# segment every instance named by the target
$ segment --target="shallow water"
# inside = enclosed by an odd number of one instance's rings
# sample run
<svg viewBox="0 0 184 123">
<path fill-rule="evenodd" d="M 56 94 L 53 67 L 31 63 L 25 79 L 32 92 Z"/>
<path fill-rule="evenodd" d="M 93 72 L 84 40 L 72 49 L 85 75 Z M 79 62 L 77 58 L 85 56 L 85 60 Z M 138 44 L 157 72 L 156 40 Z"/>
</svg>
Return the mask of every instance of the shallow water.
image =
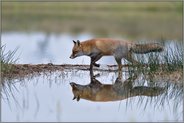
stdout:
<svg viewBox="0 0 184 123">
<path fill-rule="evenodd" d="M 1 117 L 3 122 L 10 121 L 74 121 L 114 121 L 155 121 L 182 121 L 182 111 L 183 107 L 182 98 L 182 88 L 180 84 L 171 82 L 170 80 L 160 80 L 154 79 L 155 85 L 144 75 L 139 75 L 133 82 L 133 86 L 156 87 L 163 88 L 164 91 L 156 96 L 136 96 L 115 101 L 101 102 L 96 102 L 81 98 L 79 101 L 73 100 L 72 86 L 70 86 L 70 82 L 74 82 L 81 85 L 86 85 L 90 83 L 89 71 L 67 70 L 62 71 L 58 71 L 31 77 L 12 80 L 13 84 L 5 84 L 6 88 L 2 91 L 3 97 L 1 103 Z M 84 56 L 71 60 L 69 58 L 73 44 L 72 39 L 86 40 L 94 36 L 89 34 L 75 35 L 74 36 L 67 34 L 47 34 L 39 32 L 33 33 L 11 32 L 2 34 L 2 44 L 6 44 L 6 50 L 13 50 L 17 47 L 19 47 L 15 57 L 19 58 L 17 63 L 24 64 L 36 64 L 52 62 L 54 64 L 89 64 L 89 58 Z M 100 76 L 95 79 L 99 80 L 103 84 L 114 84 L 117 76 L 117 72 L 103 72 L 95 71 L 96 74 L 100 72 Z M 116 64 L 115 60 L 111 57 L 105 57 L 98 61 L 101 64 Z M 175 45 L 172 41 L 167 41 L 165 45 L 174 49 Z M 123 74 L 124 81 L 130 76 L 124 69 Z"/>
<path fill-rule="evenodd" d="M 76 82 L 77 84 L 86 85 L 90 83 L 89 74 L 87 71 L 74 71 L 73 72 L 69 71 L 61 72 L 56 72 L 46 75 L 42 75 L 28 79 L 25 79 L 20 82 L 14 83 L 12 89 L 12 95 L 7 96 L 8 99 L 2 99 L 2 121 L 105 121 L 168 121 L 182 121 L 182 95 L 176 98 L 174 97 L 169 97 L 174 92 L 172 92 L 174 84 L 169 86 L 169 89 L 157 96 L 150 97 L 144 96 L 137 96 L 123 100 L 103 102 L 95 102 L 81 98 L 78 103 L 76 100 L 72 100 L 73 96 L 72 89 L 69 83 L 72 82 Z M 114 73 L 104 73 L 99 77 L 97 78 L 101 83 L 106 84 L 113 84 L 116 78 Z M 142 80 L 140 76 L 135 82 L 135 86 L 141 85 Z M 149 86 L 145 79 L 145 81 L 144 86 Z M 160 87 L 165 87 L 161 84 L 159 84 Z"/>
</svg>

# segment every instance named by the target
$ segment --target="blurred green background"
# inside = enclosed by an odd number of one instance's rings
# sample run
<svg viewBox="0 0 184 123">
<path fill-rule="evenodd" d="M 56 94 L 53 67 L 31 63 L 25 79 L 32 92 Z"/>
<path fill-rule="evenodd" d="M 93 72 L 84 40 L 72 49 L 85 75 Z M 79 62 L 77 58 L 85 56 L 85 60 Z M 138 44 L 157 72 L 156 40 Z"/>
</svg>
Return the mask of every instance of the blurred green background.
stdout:
<svg viewBox="0 0 184 123">
<path fill-rule="evenodd" d="M 16 31 L 31 32 L 42 32 L 63 33 L 76 34 L 85 33 L 89 33 L 94 35 L 97 37 L 123 37 L 135 40 L 147 39 L 150 40 L 158 40 L 162 38 L 169 40 L 177 40 L 182 41 L 182 2 L 2 2 L 2 28 L 3 32 L 7 32 L 11 31 L 18 32 Z"/>
</svg>

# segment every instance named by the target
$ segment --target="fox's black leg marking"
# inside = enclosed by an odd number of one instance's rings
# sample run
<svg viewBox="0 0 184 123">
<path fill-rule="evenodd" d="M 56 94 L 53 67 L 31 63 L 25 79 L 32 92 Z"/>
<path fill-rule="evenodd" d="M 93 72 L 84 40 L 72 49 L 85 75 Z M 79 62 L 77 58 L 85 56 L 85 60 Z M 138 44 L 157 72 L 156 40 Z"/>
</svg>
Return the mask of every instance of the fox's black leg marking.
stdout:
<svg viewBox="0 0 184 123">
<path fill-rule="evenodd" d="M 117 77 L 115 81 L 115 83 L 120 83 L 121 82 L 122 84 L 122 79 L 118 77 Z"/>
<path fill-rule="evenodd" d="M 91 61 L 90 68 L 90 75 L 92 78 L 94 74 L 93 73 L 93 65 Z"/>
<path fill-rule="evenodd" d="M 95 78 L 100 76 L 99 72 L 98 74 L 94 75 L 93 77 Z"/>
<path fill-rule="evenodd" d="M 100 64 L 98 64 L 94 63 L 93 65 L 97 67 L 100 67 Z"/>
<path fill-rule="evenodd" d="M 97 67 L 99 67 L 101 65 L 94 63 L 99 60 L 102 56 L 103 55 L 99 54 L 98 55 L 91 57 L 90 70 L 90 76 L 93 77 L 94 76 L 93 69 L 93 65 Z"/>
<path fill-rule="evenodd" d="M 97 67 L 100 67 L 100 64 L 94 63 L 99 60 L 102 56 L 103 55 L 99 54 L 94 57 L 93 58 L 93 65 Z"/>
</svg>

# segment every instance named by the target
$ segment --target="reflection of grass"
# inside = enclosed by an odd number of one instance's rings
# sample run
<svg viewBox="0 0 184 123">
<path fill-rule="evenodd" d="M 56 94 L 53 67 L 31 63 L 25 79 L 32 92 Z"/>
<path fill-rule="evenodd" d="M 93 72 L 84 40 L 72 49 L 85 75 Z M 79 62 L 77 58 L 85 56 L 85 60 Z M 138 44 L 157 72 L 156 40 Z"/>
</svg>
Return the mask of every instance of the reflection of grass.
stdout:
<svg viewBox="0 0 184 123">
<path fill-rule="evenodd" d="M 183 69 L 183 48 L 182 48 L 178 46 L 177 46 L 175 50 L 176 51 L 172 51 L 171 49 L 171 53 L 168 53 L 168 51 L 165 55 L 164 60 L 166 61 L 167 65 L 166 69 L 169 71 L 174 71 L 179 69 Z"/>
<path fill-rule="evenodd" d="M 1 74 L 0 79 L 0 86 L 2 87 L 1 89 L 1 93 L 2 99 L 5 99 L 9 104 L 10 107 L 10 102 L 9 97 L 12 97 L 16 103 L 18 102 L 17 101 L 15 97 L 14 96 L 14 89 L 18 89 L 13 85 L 14 81 L 12 81 L 8 78 L 4 78 L 4 75 L 7 74 L 11 74 L 14 69 L 13 66 L 13 64 L 18 60 L 14 58 L 15 52 L 16 54 L 17 49 L 13 50 L 15 51 L 11 51 L 5 52 L 5 50 L 6 46 L 4 45 L 0 47 L 0 76 Z M 8 81 L 5 81 L 6 80 L 4 79 L 10 80 Z M 17 104 L 17 105 L 19 106 L 19 104 Z"/>
<path fill-rule="evenodd" d="M 3 10 L 2 14 L 3 24 L 3 30 L 7 31 L 10 30 L 23 30 L 44 31 L 46 30 L 54 32 L 70 32 L 75 33 L 90 32 L 99 36 L 109 36 L 115 35 L 126 36 L 137 39 L 137 38 L 145 36 L 151 38 L 156 38 L 162 36 L 166 38 L 176 38 L 181 40 L 182 34 L 182 13 L 181 15 L 182 8 L 182 4 L 179 2 L 115 2 L 96 2 L 98 3 L 92 2 L 56 2 L 20 2 L 3 3 Z"/>
<path fill-rule="evenodd" d="M 179 71 L 169 71 L 171 72 L 165 71 L 156 71 L 152 72 L 148 71 L 146 72 L 138 72 L 141 73 L 141 78 L 134 82 L 136 83 L 135 85 L 145 86 L 146 85 L 149 87 L 159 87 L 164 89 L 164 93 L 161 94 L 157 96 L 148 98 L 141 96 L 137 97 L 136 100 L 132 99 L 127 100 L 127 108 L 132 107 L 132 104 L 136 104 L 137 106 L 138 107 L 143 109 L 143 114 L 148 107 L 152 107 L 152 105 L 156 112 L 158 109 L 165 110 L 165 108 L 169 107 L 170 109 L 168 110 L 172 111 L 175 116 L 176 120 L 182 119 L 181 118 L 182 116 L 180 110 L 182 106 L 183 94 L 183 87 L 182 70 L 177 70 Z"/>
</svg>

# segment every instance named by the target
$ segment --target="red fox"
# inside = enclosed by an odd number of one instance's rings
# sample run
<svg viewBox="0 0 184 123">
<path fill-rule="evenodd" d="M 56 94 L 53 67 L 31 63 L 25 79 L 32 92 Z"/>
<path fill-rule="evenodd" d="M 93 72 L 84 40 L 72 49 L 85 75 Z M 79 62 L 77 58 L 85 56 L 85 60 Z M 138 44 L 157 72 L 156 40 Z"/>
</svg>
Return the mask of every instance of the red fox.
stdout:
<svg viewBox="0 0 184 123">
<path fill-rule="evenodd" d="M 110 55 L 114 56 L 115 59 L 118 65 L 118 77 L 121 81 L 122 75 L 122 65 L 121 61 L 123 57 L 124 58 L 134 64 L 139 64 L 139 62 L 138 62 L 132 58 L 132 53 L 137 53 L 142 54 L 152 52 L 159 52 L 163 51 L 163 47 L 155 43 L 147 44 L 136 44 L 132 42 L 122 40 L 118 40 L 105 38 L 99 38 L 95 39 L 92 39 L 81 42 L 79 40 L 75 41 L 73 39 L 74 45 L 70 58 L 73 59 L 80 56 L 85 55 L 91 57 L 90 69 L 90 73 L 93 77 L 93 65 L 97 67 L 99 67 L 99 64 L 96 64 L 96 60 L 97 61 L 103 56 L 110 56 Z"/>
</svg>

